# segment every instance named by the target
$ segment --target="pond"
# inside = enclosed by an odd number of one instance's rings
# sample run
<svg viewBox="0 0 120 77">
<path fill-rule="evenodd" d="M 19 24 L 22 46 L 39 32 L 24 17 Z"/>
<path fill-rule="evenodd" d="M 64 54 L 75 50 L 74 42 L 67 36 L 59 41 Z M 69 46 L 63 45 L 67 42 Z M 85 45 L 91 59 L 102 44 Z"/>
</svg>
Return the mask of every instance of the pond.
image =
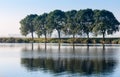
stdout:
<svg viewBox="0 0 120 77">
<path fill-rule="evenodd" d="M 67 44 L 61 44 L 60 48 L 59 45 L 55 43 L 54 45 L 53 43 L 49 44 L 37 43 L 29 43 L 23 44 L 25 43 L 20 44 L 16 43 L 1 43 L 0 46 L 0 77 L 119 77 L 120 75 L 120 45 L 103 45 L 105 46 L 99 45 L 78 45 L 78 44 L 74 46 Z"/>
</svg>

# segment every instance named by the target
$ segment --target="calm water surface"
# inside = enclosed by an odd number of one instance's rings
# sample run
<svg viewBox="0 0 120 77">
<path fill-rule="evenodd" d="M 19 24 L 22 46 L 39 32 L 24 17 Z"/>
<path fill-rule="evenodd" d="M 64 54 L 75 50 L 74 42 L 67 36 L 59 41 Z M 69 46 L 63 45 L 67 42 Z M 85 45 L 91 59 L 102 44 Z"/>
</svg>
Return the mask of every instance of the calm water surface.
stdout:
<svg viewBox="0 0 120 77">
<path fill-rule="evenodd" d="M 120 47 L 119 45 L 95 46 L 78 46 L 80 45 L 74 46 L 66 44 L 62 44 L 60 48 L 58 45 L 59 44 L 47 44 L 45 47 L 45 45 L 40 43 L 28 44 L 12 44 L 8 43 L 4 44 L 0 44 L 0 77 L 120 77 Z"/>
</svg>

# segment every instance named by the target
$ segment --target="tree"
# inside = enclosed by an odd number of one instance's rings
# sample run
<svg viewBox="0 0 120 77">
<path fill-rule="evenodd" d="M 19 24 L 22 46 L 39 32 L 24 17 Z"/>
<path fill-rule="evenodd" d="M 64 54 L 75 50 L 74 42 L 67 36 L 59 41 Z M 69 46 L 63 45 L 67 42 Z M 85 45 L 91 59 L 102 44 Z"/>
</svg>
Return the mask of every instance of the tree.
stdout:
<svg viewBox="0 0 120 77">
<path fill-rule="evenodd" d="M 66 17 L 66 22 L 65 33 L 67 30 L 67 33 L 71 35 L 72 33 L 73 38 L 73 42 L 74 44 L 75 35 L 80 33 L 81 29 L 80 31 L 80 25 L 77 23 L 76 18 L 77 11 L 75 10 L 70 10 L 72 11 L 67 11 L 66 14 L 67 19 Z"/>
<path fill-rule="evenodd" d="M 21 34 L 25 36 L 27 36 L 28 32 L 28 28 L 26 26 L 22 25 L 21 24 L 20 30 Z M 25 22 L 20 22 L 23 23 Z"/>
<path fill-rule="evenodd" d="M 38 27 L 38 30 L 37 28 L 35 32 L 37 35 L 39 39 L 42 35 L 42 29 L 41 31 Z"/>
<path fill-rule="evenodd" d="M 31 33 L 32 39 L 32 41 L 34 37 L 33 34 L 35 30 L 35 27 L 33 23 L 34 18 L 38 16 L 35 14 L 30 14 L 32 15 L 27 15 L 25 18 L 20 21 L 21 27 L 20 28 L 22 35 L 26 35 L 25 36 L 30 33 Z"/>
<path fill-rule="evenodd" d="M 89 41 L 89 33 L 93 31 L 92 30 L 93 26 L 92 26 L 94 22 L 94 17 L 93 19 L 94 13 L 92 10 L 93 9 L 86 9 L 84 10 L 79 10 L 77 14 L 77 20 L 78 22 L 81 26 L 83 33 L 84 33 L 88 36 L 87 37 Z"/>
<path fill-rule="evenodd" d="M 48 18 L 48 22 L 51 27 L 52 28 L 56 30 L 57 30 L 59 39 L 59 43 L 61 40 L 61 35 L 60 37 L 61 33 L 62 29 L 63 30 L 65 23 L 65 13 L 63 11 L 59 10 L 54 10 L 52 13 L 51 11 Z"/>
<path fill-rule="evenodd" d="M 118 31 L 119 31 L 119 24 L 120 24 L 116 18 L 114 17 L 113 13 L 106 10 L 94 10 L 94 17 L 95 21 L 94 24 L 95 25 L 93 29 L 93 32 L 96 34 L 102 34 L 103 36 L 103 43 L 105 40 L 105 35 L 107 34 L 109 34 L 107 35 L 112 34 Z"/>
<path fill-rule="evenodd" d="M 36 28 L 35 26 L 36 32 L 42 33 L 40 35 L 44 34 L 43 35 L 45 36 L 45 43 L 47 40 L 47 29 L 48 31 L 47 22 L 46 20 L 48 15 L 49 14 L 45 13 L 35 18 L 34 23 L 35 21 Z"/>
</svg>

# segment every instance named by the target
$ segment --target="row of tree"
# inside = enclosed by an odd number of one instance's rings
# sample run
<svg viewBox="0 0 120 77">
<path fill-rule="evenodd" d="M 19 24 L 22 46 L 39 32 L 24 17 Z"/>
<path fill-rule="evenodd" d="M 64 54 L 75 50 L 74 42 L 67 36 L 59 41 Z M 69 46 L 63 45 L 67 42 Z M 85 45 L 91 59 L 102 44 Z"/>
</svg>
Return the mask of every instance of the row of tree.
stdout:
<svg viewBox="0 0 120 77">
<path fill-rule="evenodd" d="M 79 35 L 86 34 L 88 39 L 89 39 L 89 34 L 92 33 L 96 35 L 101 34 L 103 35 L 103 42 L 105 39 L 105 35 L 108 34 L 112 34 L 118 31 L 119 31 L 119 22 L 115 17 L 112 12 L 105 10 L 96 10 L 88 9 L 85 9 L 81 10 L 73 10 L 64 12 L 64 11 L 59 10 L 55 10 L 49 13 L 45 13 L 41 15 L 33 14 L 28 15 L 23 19 L 20 22 L 21 25 L 20 30 L 22 35 L 27 36 L 30 32 L 32 36 L 33 39 L 33 35 L 35 32 L 38 36 L 39 37 L 43 35 L 45 36 L 45 40 L 47 40 L 47 35 L 49 34 L 51 36 L 53 31 L 56 30 L 58 33 L 59 41 L 60 43 L 61 37 L 61 32 L 64 32 L 65 35 L 72 35 L 74 39 L 76 35 Z M 74 42 L 74 40 L 72 41 Z"/>
</svg>

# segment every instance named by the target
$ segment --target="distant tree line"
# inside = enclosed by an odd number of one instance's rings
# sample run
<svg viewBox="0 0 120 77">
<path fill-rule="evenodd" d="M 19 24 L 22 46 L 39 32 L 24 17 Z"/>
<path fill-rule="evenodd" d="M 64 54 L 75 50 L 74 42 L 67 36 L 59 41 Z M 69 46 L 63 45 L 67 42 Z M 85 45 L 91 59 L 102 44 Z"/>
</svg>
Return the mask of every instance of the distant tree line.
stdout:
<svg viewBox="0 0 120 77">
<path fill-rule="evenodd" d="M 22 35 L 27 36 L 30 32 L 33 40 L 34 38 L 33 34 L 36 33 L 39 38 L 43 35 L 45 36 L 45 40 L 47 41 L 47 35 L 49 35 L 51 36 L 53 31 L 56 30 L 58 34 L 59 42 L 61 41 L 61 32 L 64 32 L 65 35 L 72 35 L 73 39 L 73 43 L 76 35 L 80 35 L 86 34 L 88 39 L 89 39 L 90 32 L 91 33 L 95 34 L 97 36 L 102 34 L 103 36 L 103 42 L 105 39 L 105 35 L 108 34 L 112 34 L 118 31 L 119 31 L 119 27 L 120 23 L 119 22 L 115 17 L 112 12 L 105 10 L 97 10 L 87 9 L 84 9 L 80 10 L 74 10 L 63 12 L 65 11 L 57 10 L 52 11 L 49 13 L 45 13 L 41 15 L 33 14 L 28 15 L 23 19 L 20 21 L 21 27 L 20 25 L 20 30 Z"/>
</svg>

